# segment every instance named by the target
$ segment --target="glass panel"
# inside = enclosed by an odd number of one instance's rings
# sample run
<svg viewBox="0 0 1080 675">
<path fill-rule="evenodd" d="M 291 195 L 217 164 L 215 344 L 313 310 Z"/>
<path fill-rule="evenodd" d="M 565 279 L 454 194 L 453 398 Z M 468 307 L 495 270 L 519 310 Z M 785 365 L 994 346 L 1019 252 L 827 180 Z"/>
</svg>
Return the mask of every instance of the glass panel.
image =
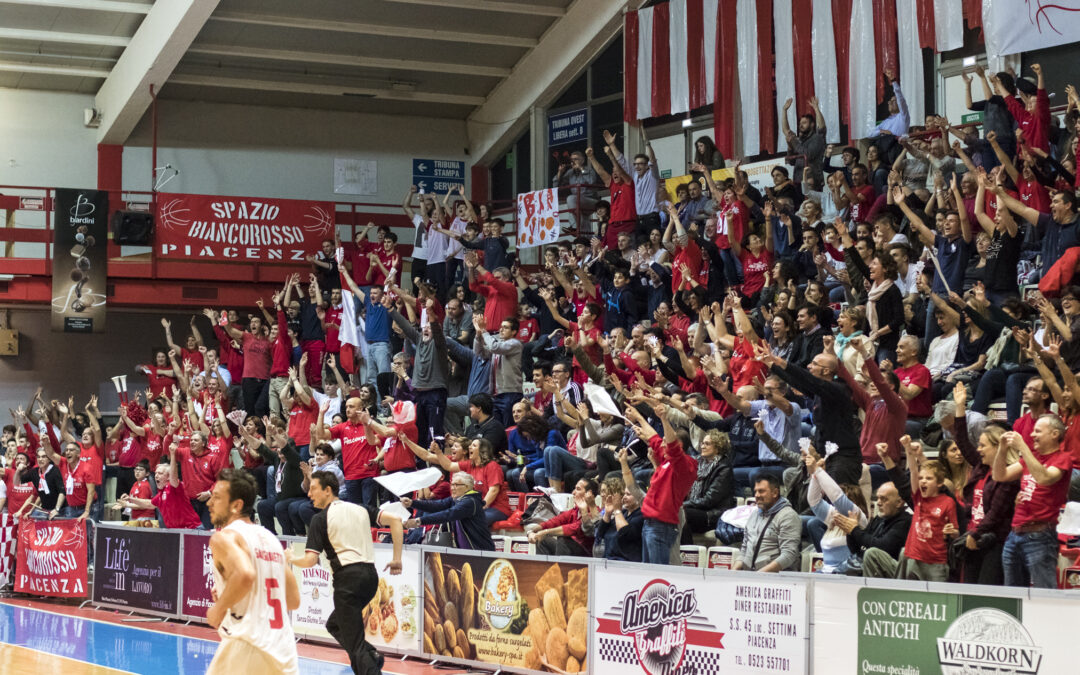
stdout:
<svg viewBox="0 0 1080 675">
<path fill-rule="evenodd" d="M 599 98 L 605 96 L 622 93 L 623 89 L 623 42 L 621 34 L 600 54 L 591 66 L 592 72 L 592 98 Z"/>
</svg>

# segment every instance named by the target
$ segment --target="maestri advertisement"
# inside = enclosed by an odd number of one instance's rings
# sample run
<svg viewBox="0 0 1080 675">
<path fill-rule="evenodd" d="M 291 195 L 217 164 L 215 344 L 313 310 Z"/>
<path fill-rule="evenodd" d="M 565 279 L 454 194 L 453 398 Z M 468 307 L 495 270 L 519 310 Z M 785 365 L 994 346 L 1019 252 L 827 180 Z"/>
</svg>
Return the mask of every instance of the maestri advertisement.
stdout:
<svg viewBox="0 0 1080 675">
<path fill-rule="evenodd" d="M 428 654 L 468 659 L 543 672 L 566 673 L 586 672 L 589 655 L 588 624 L 589 566 L 565 563 L 453 554 L 425 553 L 423 649 Z"/>
<path fill-rule="evenodd" d="M 392 558 L 392 548 L 375 545 L 375 566 L 379 573 L 378 592 L 363 612 L 366 641 L 375 646 L 415 652 L 420 652 L 419 605 L 418 587 L 420 571 L 420 554 L 418 550 L 404 550 L 402 557 L 402 574 L 390 575 L 385 569 Z M 308 569 L 292 567 L 300 589 L 301 600 L 299 608 L 291 613 L 293 629 L 300 636 L 333 639 L 324 626 L 334 608 L 332 572 L 325 556 L 320 556 L 319 564 Z M 304 553 L 304 542 L 294 542 L 290 544 L 294 557 Z"/>
<path fill-rule="evenodd" d="M 193 259 L 222 262 L 240 261 L 245 262 L 303 261 L 305 256 L 319 251 L 323 239 L 333 239 L 335 207 L 332 202 L 159 193 L 157 197 L 157 226 L 154 231 L 158 255 L 170 259 Z"/>
<path fill-rule="evenodd" d="M 15 591 L 39 596 L 58 597 L 87 597 L 87 546 L 86 523 L 77 519 L 65 520 L 42 521 L 23 519 L 19 527 Z"/>
<path fill-rule="evenodd" d="M 54 212 L 52 330 L 66 332 L 103 332 L 105 328 L 106 300 L 108 217 L 108 192 L 95 190 L 57 189 L 55 193 Z"/>
<path fill-rule="evenodd" d="M 177 604 L 181 533 L 158 531 L 149 528 L 134 528 L 98 526 L 95 537 L 95 571 L 93 593 L 94 602 L 168 614 L 177 613 Z"/>
<path fill-rule="evenodd" d="M 763 581 L 760 575 L 736 577 L 681 573 L 665 567 L 662 572 L 638 568 L 609 567 L 597 575 L 592 642 L 595 674 L 630 675 L 704 675 L 716 673 L 805 673 L 809 630 L 806 583 L 793 581 Z"/>
</svg>

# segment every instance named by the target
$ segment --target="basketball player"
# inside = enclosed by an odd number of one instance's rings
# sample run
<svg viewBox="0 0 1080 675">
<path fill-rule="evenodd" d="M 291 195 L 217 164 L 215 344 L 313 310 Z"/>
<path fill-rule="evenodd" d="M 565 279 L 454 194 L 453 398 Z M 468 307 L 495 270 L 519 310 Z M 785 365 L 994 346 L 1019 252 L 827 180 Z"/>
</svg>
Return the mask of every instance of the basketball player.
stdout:
<svg viewBox="0 0 1080 675">
<path fill-rule="evenodd" d="M 310 477 L 308 494 L 318 511 L 310 523 L 304 556 L 292 558 L 292 564 L 302 568 L 312 567 L 318 563 L 320 553 L 325 552 L 331 566 L 333 575 L 334 609 L 326 623 L 327 630 L 349 654 L 352 670 L 357 675 L 380 675 L 384 657 L 366 641 L 362 612 L 378 591 L 378 574 L 374 564 L 374 550 L 370 527 L 371 515 L 365 507 L 340 500 L 338 480 L 332 472 L 316 471 Z M 380 513 L 377 517 L 378 525 L 390 527 L 393 544 L 392 560 L 386 567 L 393 576 L 402 572 L 403 529 L 401 520 L 389 513 Z"/>
<path fill-rule="evenodd" d="M 300 606 L 299 588 L 285 557 L 281 543 L 268 531 L 252 522 L 256 490 L 255 479 L 245 471 L 227 468 L 219 472 L 207 505 L 214 525 L 220 530 L 211 536 L 210 545 L 214 566 L 215 587 L 212 593 L 214 604 L 207 612 L 208 623 L 219 631 L 222 641 L 207 671 L 207 675 L 235 675 L 243 673 L 298 675 L 298 662 L 294 636 L 287 613 Z"/>
</svg>

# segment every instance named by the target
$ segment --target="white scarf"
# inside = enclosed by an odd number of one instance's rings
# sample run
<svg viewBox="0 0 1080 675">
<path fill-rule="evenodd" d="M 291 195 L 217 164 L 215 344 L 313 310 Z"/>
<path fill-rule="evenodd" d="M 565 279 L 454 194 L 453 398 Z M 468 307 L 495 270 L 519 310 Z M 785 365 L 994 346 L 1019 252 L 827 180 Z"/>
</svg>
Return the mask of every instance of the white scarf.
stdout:
<svg viewBox="0 0 1080 675">
<path fill-rule="evenodd" d="M 879 329 L 878 317 L 876 307 L 877 302 L 893 285 L 893 280 L 885 279 L 884 281 L 875 283 L 870 290 L 868 294 L 867 311 L 867 319 L 872 333 Z"/>
</svg>

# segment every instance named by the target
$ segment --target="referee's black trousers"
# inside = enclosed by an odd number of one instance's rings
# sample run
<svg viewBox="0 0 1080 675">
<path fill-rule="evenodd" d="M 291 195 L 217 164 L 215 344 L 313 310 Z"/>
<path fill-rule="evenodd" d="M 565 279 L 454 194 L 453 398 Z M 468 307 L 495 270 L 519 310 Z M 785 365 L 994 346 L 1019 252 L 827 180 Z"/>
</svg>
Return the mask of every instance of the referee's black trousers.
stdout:
<svg viewBox="0 0 1080 675">
<path fill-rule="evenodd" d="M 373 563 L 356 563 L 345 566 L 333 574 L 334 608 L 326 623 L 326 629 L 348 653 L 353 672 L 358 675 L 381 675 L 383 658 L 374 647 L 366 641 L 362 612 L 375 596 L 378 590 L 378 574 Z"/>
</svg>

